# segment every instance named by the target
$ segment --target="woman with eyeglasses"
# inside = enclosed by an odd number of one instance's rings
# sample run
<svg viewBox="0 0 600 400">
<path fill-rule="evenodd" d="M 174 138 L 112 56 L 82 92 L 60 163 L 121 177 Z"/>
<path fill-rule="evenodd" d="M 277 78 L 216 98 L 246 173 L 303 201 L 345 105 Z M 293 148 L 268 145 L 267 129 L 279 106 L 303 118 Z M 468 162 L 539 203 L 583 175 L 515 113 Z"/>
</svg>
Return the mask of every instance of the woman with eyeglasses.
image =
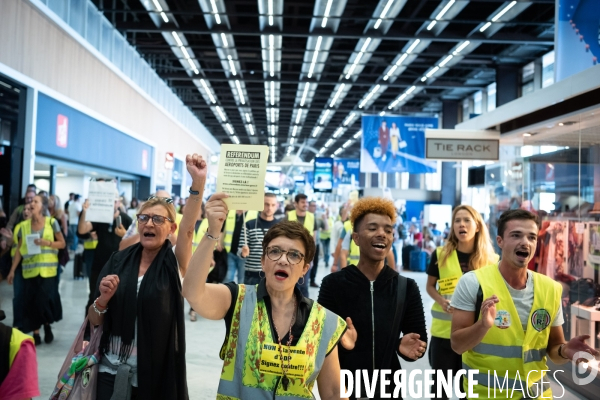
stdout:
<svg viewBox="0 0 600 400">
<path fill-rule="evenodd" d="M 220 354 L 224 362 L 218 390 L 217 398 L 255 399 L 288 398 L 313 399 L 312 389 L 316 380 L 321 399 L 340 399 L 340 369 L 336 345 L 346 330 L 346 323 L 337 316 L 312 300 L 304 297 L 296 286 L 298 280 L 305 277 L 315 253 L 315 244 L 311 233 L 297 222 L 285 221 L 270 227 L 263 240 L 262 271 L 263 278 L 258 285 L 244 285 L 231 282 L 224 285 L 206 283 L 211 261 L 212 250 L 221 235 L 221 228 L 228 215 L 228 208 L 223 200 L 228 195 L 218 192 L 206 203 L 206 211 L 209 227 L 192 258 L 183 286 L 183 294 L 198 314 L 208 319 L 225 319 L 227 333 Z"/>
<path fill-rule="evenodd" d="M 96 400 L 108 400 L 112 398 L 161 400 L 165 399 L 188 400 L 186 377 L 184 305 L 181 293 L 181 279 L 185 275 L 192 252 L 192 241 L 195 222 L 199 213 L 206 176 L 207 166 L 202 157 L 195 154 L 186 156 L 187 169 L 192 177 L 189 201 L 182 219 L 176 246 L 172 247 L 168 237 L 177 229 L 175 209 L 171 198 L 151 197 L 140 208 L 137 217 L 140 242 L 113 254 L 100 273 L 95 294 L 95 300 L 88 310 L 88 317 L 94 325 L 103 324 L 103 332 L 100 344 L 101 360 L 98 374 Z"/>
</svg>

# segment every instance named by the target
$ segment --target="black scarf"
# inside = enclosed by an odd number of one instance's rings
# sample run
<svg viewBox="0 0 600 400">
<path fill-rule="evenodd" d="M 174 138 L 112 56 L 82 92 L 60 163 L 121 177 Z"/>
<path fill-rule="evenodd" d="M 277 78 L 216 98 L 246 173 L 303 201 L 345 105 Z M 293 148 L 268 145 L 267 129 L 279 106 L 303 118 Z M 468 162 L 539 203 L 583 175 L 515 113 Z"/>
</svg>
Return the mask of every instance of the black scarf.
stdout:
<svg viewBox="0 0 600 400">
<path fill-rule="evenodd" d="M 110 349 L 123 363 L 130 355 L 134 345 L 135 325 L 137 317 L 138 381 L 138 392 L 141 399 L 159 399 L 188 400 L 186 376 L 184 307 L 177 261 L 173 253 L 171 243 L 167 240 L 144 275 L 138 294 L 136 295 L 139 267 L 143 248 L 139 243 L 119 252 L 113 254 L 100 275 L 98 282 L 105 276 L 111 274 L 117 274 L 120 280 L 119 287 L 108 305 L 109 310 L 104 317 L 103 334 L 100 346 L 103 353 Z"/>
</svg>

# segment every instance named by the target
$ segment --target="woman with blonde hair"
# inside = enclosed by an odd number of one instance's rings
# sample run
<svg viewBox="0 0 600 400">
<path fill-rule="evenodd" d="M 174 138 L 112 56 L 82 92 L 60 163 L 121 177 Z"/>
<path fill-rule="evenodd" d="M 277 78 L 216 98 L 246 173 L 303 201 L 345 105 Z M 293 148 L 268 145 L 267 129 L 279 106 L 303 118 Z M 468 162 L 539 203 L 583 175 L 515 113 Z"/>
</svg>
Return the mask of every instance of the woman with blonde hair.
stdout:
<svg viewBox="0 0 600 400">
<path fill-rule="evenodd" d="M 452 370 L 453 376 L 462 368 L 462 361 L 461 356 L 452 350 L 450 342 L 452 311 L 450 303 L 456 285 L 461 276 L 465 273 L 498 262 L 498 256 L 494 251 L 487 227 L 479 213 L 469 205 L 460 205 L 454 209 L 452 217 L 452 228 L 445 245 L 433 252 L 427 271 L 428 279 L 426 288 L 428 293 L 435 302 L 432 307 L 432 319 L 431 338 L 429 352 L 429 359 L 431 367 L 436 370 Z M 436 392 L 435 383 L 432 393 Z M 448 399 L 443 396 L 436 398 L 443 399 Z"/>
<path fill-rule="evenodd" d="M 59 223 L 65 239 L 68 235 L 68 221 L 66 213 L 64 212 L 63 205 L 58 195 L 53 194 L 48 197 L 48 211 L 51 217 L 55 218 Z"/>
</svg>

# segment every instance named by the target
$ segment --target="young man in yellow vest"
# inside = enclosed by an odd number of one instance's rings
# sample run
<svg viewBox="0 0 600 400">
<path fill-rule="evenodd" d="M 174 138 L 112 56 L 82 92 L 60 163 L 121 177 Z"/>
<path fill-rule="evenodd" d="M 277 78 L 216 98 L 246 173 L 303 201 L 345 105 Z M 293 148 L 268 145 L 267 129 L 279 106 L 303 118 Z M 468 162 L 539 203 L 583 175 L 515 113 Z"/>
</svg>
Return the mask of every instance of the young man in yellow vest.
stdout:
<svg viewBox="0 0 600 400">
<path fill-rule="evenodd" d="M 316 236 L 317 226 L 314 214 L 308 211 L 309 204 L 308 201 L 308 197 L 304 194 L 299 194 L 295 196 L 294 203 L 295 210 L 289 211 L 286 218 L 290 221 L 297 221 L 304 225 L 304 226 L 312 235 L 316 242 L 317 234 Z M 309 297 L 308 289 L 309 283 L 307 279 L 304 279 L 302 283 L 297 283 L 300 290 L 305 297 Z M 310 276 L 310 272 L 306 275 Z M 311 268 L 312 270 L 312 263 Z"/>
<path fill-rule="evenodd" d="M 562 326 L 562 286 L 547 276 L 528 270 L 527 265 L 535 254 L 539 227 L 538 216 L 525 210 L 511 210 L 503 213 L 498 220 L 498 235 L 496 240 L 503 253 L 499 265 L 491 265 L 465 274 L 459 281 L 450 304 L 453 308 L 451 342 L 453 350 L 462 355 L 463 367 L 468 370 L 479 370 L 475 377 L 479 384 L 473 386 L 473 392 L 481 398 L 511 398 L 515 399 L 537 397 L 552 398 L 552 393 L 545 370 L 549 369 L 546 362 L 548 357 L 556 364 L 563 364 L 573 359 L 582 359 L 580 351 L 597 356 L 599 352 L 586 345 L 587 335 L 576 337 L 567 342 L 564 337 Z M 468 393 L 469 381 L 465 378 L 463 390 Z M 480 303 L 480 312 L 475 311 Z"/>
</svg>

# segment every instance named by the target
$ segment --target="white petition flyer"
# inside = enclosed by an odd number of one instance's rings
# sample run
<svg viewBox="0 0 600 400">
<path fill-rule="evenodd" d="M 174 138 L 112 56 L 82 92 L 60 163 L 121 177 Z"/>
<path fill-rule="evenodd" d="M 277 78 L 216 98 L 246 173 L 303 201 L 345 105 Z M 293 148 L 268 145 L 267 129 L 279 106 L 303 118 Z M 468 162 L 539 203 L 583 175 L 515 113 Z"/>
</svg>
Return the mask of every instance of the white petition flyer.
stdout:
<svg viewBox="0 0 600 400">
<path fill-rule="evenodd" d="M 114 217 L 114 203 L 118 194 L 115 182 L 99 182 L 93 181 L 89 183 L 88 198 L 90 205 L 86 213 L 86 221 L 101 223 L 107 223 L 112 224 Z"/>
<path fill-rule="evenodd" d="M 40 239 L 40 234 L 38 233 L 34 233 L 36 234 L 32 234 L 26 235 L 25 241 L 26 239 L 27 249 L 28 255 L 34 255 L 41 254 L 41 246 L 35 244 L 35 240 Z"/>
</svg>

